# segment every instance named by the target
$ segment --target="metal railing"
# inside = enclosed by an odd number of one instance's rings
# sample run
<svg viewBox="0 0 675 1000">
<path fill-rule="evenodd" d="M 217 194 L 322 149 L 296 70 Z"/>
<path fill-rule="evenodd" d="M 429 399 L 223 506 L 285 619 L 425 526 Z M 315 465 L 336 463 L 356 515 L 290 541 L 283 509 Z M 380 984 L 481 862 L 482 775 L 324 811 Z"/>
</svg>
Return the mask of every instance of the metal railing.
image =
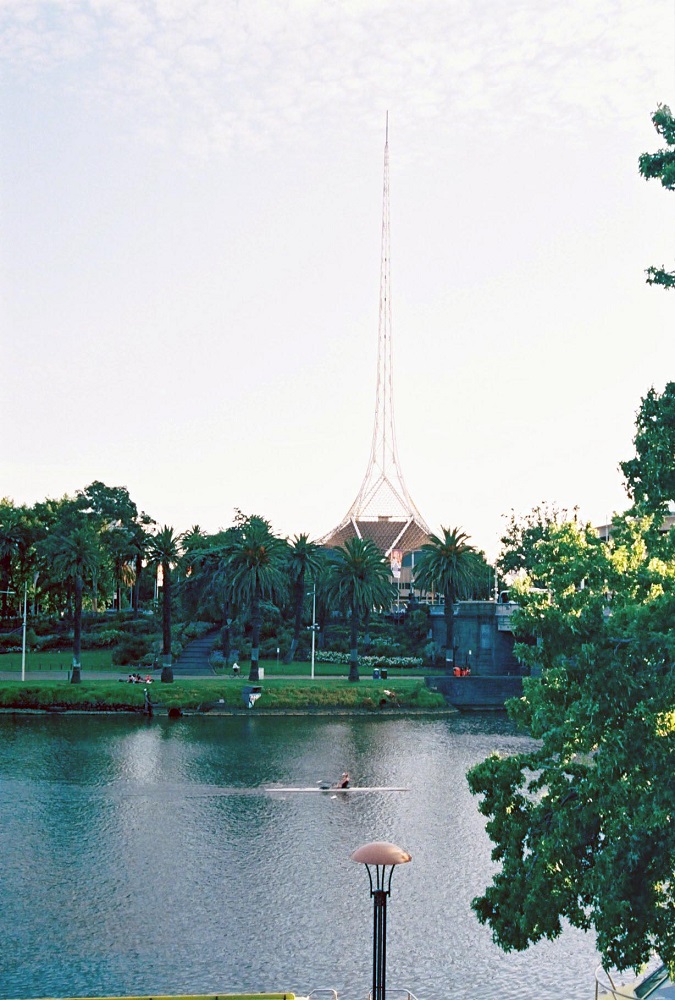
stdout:
<svg viewBox="0 0 675 1000">
<path fill-rule="evenodd" d="M 395 994 L 404 998 L 404 1000 L 417 1000 L 416 996 L 407 988 L 398 989 L 394 988 L 394 989 L 387 988 L 386 991 L 387 996 Z M 368 995 L 368 1000 L 372 1000 L 372 991 L 370 991 Z"/>
<path fill-rule="evenodd" d="M 668 971 L 658 958 L 654 957 L 646 966 L 640 979 L 629 983 L 620 983 L 617 987 L 610 972 L 600 965 L 595 970 L 595 1000 L 599 1000 L 600 997 L 609 997 L 613 1000 L 635 1000 L 640 997 L 646 1000 L 651 997 L 655 1000 L 663 995 L 660 991 L 661 986 L 669 986 L 671 982 Z"/>
</svg>

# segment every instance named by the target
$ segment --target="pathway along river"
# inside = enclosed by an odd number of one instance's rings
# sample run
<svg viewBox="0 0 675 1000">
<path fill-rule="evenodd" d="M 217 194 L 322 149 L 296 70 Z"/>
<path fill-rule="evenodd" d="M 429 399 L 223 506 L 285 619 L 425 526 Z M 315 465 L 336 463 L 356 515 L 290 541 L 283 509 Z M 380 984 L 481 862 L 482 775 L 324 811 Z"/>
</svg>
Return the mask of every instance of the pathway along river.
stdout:
<svg viewBox="0 0 675 1000">
<path fill-rule="evenodd" d="M 528 745 L 501 714 L 456 716 L 442 720 L 290 717 L 155 719 L 104 716 L 0 717 L 0 997 L 7 998 L 289 990 L 304 993 L 316 987 L 334 987 L 348 1000 L 367 998 L 371 975 L 371 906 L 366 869 L 349 861 L 350 852 L 369 840 L 389 839 L 412 852 L 413 862 L 394 871 L 389 909 L 388 987 L 408 987 L 422 1000 L 573 1000 L 591 997 L 596 955 L 593 938 L 568 928 L 557 942 L 540 944 L 524 953 L 504 955 L 472 914 L 470 903 L 491 878 L 490 843 L 464 777 L 468 767 L 493 751 L 514 752 Z M 356 784 L 410 786 L 409 792 L 345 796 L 264 794 L 263 783 L 306 786 L 338 775 L 347 768 Z"/>
</svg>

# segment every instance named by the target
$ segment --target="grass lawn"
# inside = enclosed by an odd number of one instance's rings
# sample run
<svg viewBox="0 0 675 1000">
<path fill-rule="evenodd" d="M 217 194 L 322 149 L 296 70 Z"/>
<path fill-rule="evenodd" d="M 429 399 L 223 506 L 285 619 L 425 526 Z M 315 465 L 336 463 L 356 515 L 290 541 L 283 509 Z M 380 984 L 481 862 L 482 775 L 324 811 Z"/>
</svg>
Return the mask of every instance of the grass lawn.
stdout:
<svg viewBox="0 0 675 1000">
<path fill-rule="evenodd" d="M 265 709 L 296 711 L 331 709 L 364 710 L 376 712 L 394 708 L 433 711 L 448 709 L 442 695 L 427 688 L 422 678 L 397 678 L 385 681 L 365 679 L 354 685 L 342 677 L 316 681 L 266 677 L 262 684 L 262 697 L 251 711 L 264 714 Z M 43 678 L 22 683 L 18 680 L 0 681 L 0 707 L 13 708 L 142 711 L 144 699 L 144 686 L 103 679 L 86 680 L 86 675 L 80 685 L 70 685 L 64 677 L 57 679 L 46 674 Z M 208 678 L 178 678 L 171 684 L 153 683 L 148 689 L 152 701 L 160 711 L 175 707 L 185 710 L 211 711 L 236 709 L 244 710 L 243 690 L 249 682 L 242 677 Z"/>
<path fill-rule="evenodd" d="M 153 672 L 149 668 L 134 665 L 124 666 L 113 665 L 111 649 L 82 651 L 81 662 L 83 676 L 89 671 L 103 672 L 110 671 L 115 674 L 125 674 L 137 671 L 142 673 Z M 26 672 L 70 671 L 72 665 L 72 652 L 68 650 L 60 651 L 26 653 Z M 266 679 L 276 677 L 305 677 L 310 680 L 311 664 L 305 661 L 288 664 L 270 659 L 260 661 L 260 665 L 264 670 Z M 346 677 L 349 671 L 349 665 L 329 663 L 315 663 L 315 677 Z M 11 652 L 0 655 L 0 672 L 21 672 L 21 652 Z M 396 668 L 388 668 L 388 680 L 404 677 L 423 678 L 428 671 L 421 668 Z M 241 677 L 247 677 L 250 666 L 250 660 L 240 660 Z M 225 678 L 231 675 L 231 670 L 218 670 L 218 676 Z M 361 670 L 362 677 L 372 677 L 372 668 Z"/>
<path fill-rule="evenodd" d="M 26 671 L 69 671 L 72 666 L 72 651 L 68 650 L 26 653 Z M 81 655 L 81 663 L 83 670 L 94 670 L 98 671 L 109 670 L 117 672 L 124 669 L 112 664 L 112 649 L 99 650 L 83 651 Z M 0 655 L 0 672 L 11 671 L 21 673 L 22 652 L 8 652 Z"/>
<path fill-rule="evenodd" d="M 311 663 L 306 661 L 296 661 L 290 664 L 279 663 L 275 660 L 260 660 L 259 666 L 264 668 L 265 679 L 275 677 L 311 677 Z M 349 664 L 323 663 L 315 662 L 315 677 L 347 677 L 349 670 Z M 390 680 L 403 677 L 421 678 L 432 671 L 421 668 L 412 668 L 388 667 L 388 676 Z M 248 676 L 250 665 L 250 660 L 243 660 L 239 662 L 242 675 Z M 372 667 L 360 667 L 361 678 L 372 677 Z M 231 674 L 231 669 L 218 670 L 218 676 L 227 676 Z"/>
</svg>

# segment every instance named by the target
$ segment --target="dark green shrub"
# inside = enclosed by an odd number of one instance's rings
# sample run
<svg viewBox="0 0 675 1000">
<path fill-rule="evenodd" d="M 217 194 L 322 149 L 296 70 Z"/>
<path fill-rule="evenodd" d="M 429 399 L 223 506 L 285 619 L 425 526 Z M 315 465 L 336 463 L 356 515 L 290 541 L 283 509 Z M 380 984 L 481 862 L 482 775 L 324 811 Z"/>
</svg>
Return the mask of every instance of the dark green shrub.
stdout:
<svg viewBox="0 0 675 1000">
<path fill-rule="evenodd" d="M 113 646 L 120 641 L 124 637 L 125 633 L 119 629 L 100 629 L 92 632 L 88 631 L 83 633 L 81 639 L 82 648 L 86 650 L 102 648 Z"/>
<path fill-rule="evenodd" d="M 136 635 L 150 635 L 158 632 L 161 626 L 160 622 L 155 620 L 154 616 L 142 616 L 137 619 L 132 619 L 124 624 L 124 631 L 129 634 Z"/>
<path fill-rule="evenodd" d="M 125 635 L 113 651 L 112 656 L 112 663 L 120 666 L 138 664 L 145 656 L 151 652 L 151 645 L 147 637 L 143 636 Z"/>
<path fill-rule="evenodd" d="M 289 645 L 284 646 L 278 641 L 276 636 L 262 640 L 261 639 L 260 648 L 260 658 L 274 660 L 277 656 L 277 647 L 280 650 L 279 657 L 282 658 L 287 650 Z"/>
<path fill-rule="evenodd" d="M 73 639 L 72 634 L 64 633 L 59 634 L 51 634 L 38 636 L 36 643 L 36 651 L 62 650 L 66 650 L 72 647 Z"/>
</svg>

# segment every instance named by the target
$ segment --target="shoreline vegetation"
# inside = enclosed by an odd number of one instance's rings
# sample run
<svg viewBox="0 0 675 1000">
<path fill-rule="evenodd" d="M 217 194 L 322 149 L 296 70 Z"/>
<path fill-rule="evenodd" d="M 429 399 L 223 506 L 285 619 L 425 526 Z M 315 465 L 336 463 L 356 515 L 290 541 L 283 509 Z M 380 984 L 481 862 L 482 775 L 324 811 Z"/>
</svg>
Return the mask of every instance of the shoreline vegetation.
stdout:
<svg viewBox="0 0 675 1000">
<path fill-rule="evenodd" d="M 121 682 L 122 678 L 83 678 L 79 685 L 70 685 L 67 676 L 57 678 L 46 676 L 42 678 L 0 680 L 0 709 L 3 713 L 27 711 L 52 713 L 58 712 L 115 713 L 147 714 L 146 691 L 153 715 L 258 714 L 318 714 L 324 712 L 368 714 L 403 714 L 408 713 L 455 714 L 440 692 L 427 688 L 423 677 L 400 677 L 384 680 L 363 679 L 357 684 L 349 683 L 345 677 L 315 678 L 266 677 L 260 682 L 261 696 L 253 708 L 246 708 L 244 689 L 252 686 L 246 677 L 176 677 L 172 684 L 162 684 L 156 681 L 151 684 Z"/>
</svg>

